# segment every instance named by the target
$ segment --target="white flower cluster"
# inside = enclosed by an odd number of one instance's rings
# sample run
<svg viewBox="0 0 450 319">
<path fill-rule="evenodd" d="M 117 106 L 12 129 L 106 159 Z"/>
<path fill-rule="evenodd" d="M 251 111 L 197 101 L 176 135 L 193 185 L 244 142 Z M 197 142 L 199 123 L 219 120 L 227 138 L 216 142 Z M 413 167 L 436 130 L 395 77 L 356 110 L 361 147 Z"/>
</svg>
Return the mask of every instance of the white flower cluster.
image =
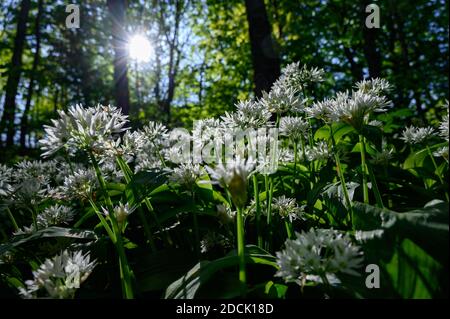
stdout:
<svg viewBox="0 0 450 319">
<path fill-rule="evenodd" d="M 57 204 L 48 207 L 41 212 L 37 216 L 37 223 L 39 228 L 44 228 L 55 225 L 67 224 L 73 220 L 75 213 L 73 209 L 67 206 Z"/>
<path fill-rule="evenodd" d="M 85 108 L 80 105 L 76 105 L 69 108 L 67 112 L 63 111 L 59 111 L 59 118 L 51 121 L 53 125 L 48 125 L 44 126 L 46 136 L 39 141 L 41 148 L 44 152 L 41 156 L 48 157 L 63 148 L 70 154 L 74 154 L 78 150 L 87 150 L 100 154 L 110 147 L 114 135 L 127 130 L 124 127 L 127 122 L 127 116 L 123 115 L 119 109 L 115 107 L 98 105 L 94 107 Z"/>
<path fill-rule="evenodd" d="M 201 241 L 200 244 L 201 249 L 201 253 L 207 253 L 215 249 L 224 249 L 224 250 L 232 248 L 233 245 L 229 238 L 228 238 L 221 234 L 216 232 L 208 231 L 205 235 Z"/>
<path fill-rule="evenodd" d="M 188 163 L 183 163 L 178 166 L 172 169 L 172 172 L 168 179 L 173 182 L 184 186 L 189 189 L 193 187 L 198 179 L 201 175 L 201 169 L 200 165 L 196 164 Z"/>
<path fill-rule="evenodd" d="M 281 277 L 287 282 L 295 282 L 303 286 L 307 281 L 321 283 L 339 283 L 338 274 L 343 273 L 357 276 L 360 275 L 357 271 L 363 260 L 362 253 L 359 248 L 353 244 L 348 235 L 342 233 L 334 230 L 317 229 L 302 233 L 296 233 L 296 238 L 292 240 L 288 239 L 285 244 L 285 249 L 276 253 L 279 269 L 275 276 Z"/>
<path fill-rule="evenodd" d="M 125 222 L 128 217 L 136 208 L 137 207 L 134 207 L 130 208 L 128 203 L 124 204 L 120 203 L 117 206 L 113 207 L 113 213 L 116 220 L 119 226 L 122 226 Z M 102 207 L 103 213 L 105 216 L 109 216 L 110 212 L 106 208 Z"/>
<path fill-rule="evenodd" d="M 310 129 L 310 125 L 306 120 L 301 117 L 295 117 L 287 116 L 281 118 L 280 125 L 280 134 L 286 136 L 294 141 L 298 141 L 302 138 L 307 137 Z"/>
<path fill-rule="evenodd" d="M 244 101 L 240 101 L 236 106 L 237 110 L 231 113 L 226 112 L 224 116 L 221 117 L 223 121 L 223 126 L 230 128 L 239 128 L 243 129 L 254 128 L 259 128 L 265 126 L 269 121 L 271 115 L 268 109 L 263 103 L 259 103 L 251 100 Z"/>
<path fill-rule="evenodd" d="M 402 133 L 401 139 L 407 143 L 412 145 L 424 142 L 425 141 L 435 135 L 434 129 L 431 127 L 418 127 L 410 126 L 405 129 Z"/>
<path fill-rule="evenodd" d="M 338 122 L 340 121 L 348 124 L 357 129 L 361 129 L 364 124 L 368 122 L 370 115 L 375 112 L 385 112 L 390 103 L 382 93 L 387 91 L 390 86 L 387 81 L 380 79 L 371 79 L 373 80 L 359 82 L 356 86 L 358 90 L 351 93 L 347 92 L 340 92 L 332 99 L 326 99 L 323 101 L 314 103 L 311 107 L 306 108 L 305 111 L 308 116 L 322 120 L 328 123 Z"/>
<path fill-rule="evenodd" d="M 18 289 L 23 298 L 32 298 L 47 297 L 58 299 L 73 298 L 77 288 L 86 280 L 96 265 L 96 261 L 90 261 L 90 254 L 84 254 L 80 251 L 74 252 L 69 252 L 65 249 L 61 254 L 57 255 L 51 259 L 46 259 L 37 270 L 33 271 L 33 280 L 29 280 L 25 282 L 26 287 Z"/>
<path fill-rule="evenodd" d="M 303 219 L 304 207 L 299 207 L 296 202 L 295 198 L 288 198 L 283 195 L 273 199 L 272 207 L 272 211 L 279 214 L 282 219 L 287 218 L 291 222 L 298 219 Z"/>
</svg>

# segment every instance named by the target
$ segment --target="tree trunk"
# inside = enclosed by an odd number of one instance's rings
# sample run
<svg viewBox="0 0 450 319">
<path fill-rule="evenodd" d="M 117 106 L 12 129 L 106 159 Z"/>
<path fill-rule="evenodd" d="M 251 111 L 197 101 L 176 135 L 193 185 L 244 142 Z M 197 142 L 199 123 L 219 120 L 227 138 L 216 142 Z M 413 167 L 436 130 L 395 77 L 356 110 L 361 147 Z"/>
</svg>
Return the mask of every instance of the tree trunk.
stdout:
<svg viewBox="0 0 450 319">
<path fill-rule="evenodd" d="M 34 55 L 33 62 L 27 94 L 25 108 L 21 119 L 21 123 L 20 128 L 21 126 L 20 137 L 20 145 L 22 149 L 25 149 L 25 137 L 27 133 L 28 117 L 29 112 L 33 93 L 33 89 L 37 70 L 37 67 L 39 63 L 40 55 L 40 44 L 41 40 L 40 33 L 40 21 L 42 13 L 43 0 L 38 0 L 38 11 L 35 22 L 35 31 L 36 45 Z"/>
<path fill-rule="evenodd" d="M 264 0 L 245 0 L 247 18 L 249 26 L 249 30 L 254 73 L 255 96 L 260 97 L 263 91 L 270 91 L 272 84 L 276 81 L 280 74 L 280 60 L 274 46 L 274 41 L 272 37 L 271 30 L 264 2 Z"/>
<path fill-rule="evenodd" d="M 7 127 L 7 134 L 6 145 L 11 146 L 14 144 L 15 122 L 16 97 L 22 69 L 22 56 L 26 33 L 26 27 L 30 5 L 30 0 L 22 0 L 21 7 L 18 15 L 17 24 L 17 29 L 14 42 L 14 46 L 12 59 L 5 91 L 6 91 L 4 107 L 4 111 L 0 126 L 0 132 L 2 132 L 6 124 Z"/>
<path fill-rule="evenodd" d="M 344 45 L 344 53 L 350 65 L 351 71 L 353 77 L 355 82 L 358 81 L 360 81 L 363 77 L 363 73 L 361 68 L 358 63 L 357 64 L 354 58 L 354 51 Z"/>
<path fill-rule="evenodd" d="M 363 45 L 364 53 L 367 63 L 369 71 L 369 76 L 372 78 L 377 78 L 381 77 L 381 55 L 377 48 L 378 29 L 376 28 L 368 28 L 365 22 L 367 13 L 364 11 L 367 5 L 371 4 L 371 1 L 367 0 L 362 0 L 362 14 L 363 40 L 364 38 Z"/>
<path fill-rule="evenodd" d="M 129 114 L 130 109 L 129 92 L 127 59 L 127 53 L 126 44 L 127 42 L 126 33 L 124 29 L 126 6 L 126 0 L 108 0 L 107 3 L 112 22 L 113 47 L 115 52 L 114 63 L 114 71 L 115 97 L 117 106 L 121 107 L 123 114 Z"/>
</svg>

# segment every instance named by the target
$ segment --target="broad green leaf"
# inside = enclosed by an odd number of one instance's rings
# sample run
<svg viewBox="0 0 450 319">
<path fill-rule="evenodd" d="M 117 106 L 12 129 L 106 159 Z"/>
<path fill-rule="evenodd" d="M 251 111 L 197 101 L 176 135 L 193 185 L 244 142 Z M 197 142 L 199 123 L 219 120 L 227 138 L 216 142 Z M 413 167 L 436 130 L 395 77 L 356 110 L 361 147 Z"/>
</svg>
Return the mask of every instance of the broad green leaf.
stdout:
<svg viewBox="0 0 450 319">
<path fill-rule="evenodd" d="M 49 238 L 62 237 L 76 239 L 96 240 L 97 236 L 94 232 L 90 230 L 86 230 L 66 228 L 53 226 L 51 227 L 39 230 L 29 235 L 19 235 L 14 237 L 8 242 L 0 245 L 0 255 L 1 255 L 10 250 L 23 244 L 40 239 L 45 238 Z"/>
</svg>

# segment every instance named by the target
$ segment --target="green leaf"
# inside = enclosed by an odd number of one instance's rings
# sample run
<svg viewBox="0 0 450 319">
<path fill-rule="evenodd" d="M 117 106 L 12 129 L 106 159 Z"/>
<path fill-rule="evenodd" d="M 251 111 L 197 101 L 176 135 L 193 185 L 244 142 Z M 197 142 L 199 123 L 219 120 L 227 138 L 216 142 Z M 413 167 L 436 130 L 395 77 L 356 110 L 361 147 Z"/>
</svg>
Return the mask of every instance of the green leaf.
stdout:
<svg viewBox="0 0 450 319">
<path fill-rule="evenodd" d="M 94 232 L 90 230 L 86 230 L 66 228 L 52 226 L 48 228 L 42 229 L 35 232 L 30 235 L 19 235 L 14 237 L 8 242 L 4 244 L 0 245 L 0 255 L 14 248 L 29 242 L 44 238 L 48 238 L 61 237 L 77 239 L 94 240 L 98 238 Z"/>
<path fill-rule="evenodd" d="M 150 254 L 140 254 L 139 262 L 134 267 L 134 271 L 137 281 L 139 290 L 143 292 L 163 290 L 178 278 L 184 274 L 190 269 L 195 262 L 195 256 L 189 251 L 182 249 L 166 249 Z"/>
<path fill-rule="evenodd" d="M 127 198 L 130 198 L 129 192 L 131 191 L 133 196 L 131 205 L 140 204 L 144 199 L 150 196 L 152 192 L 156 190 L 163 185 L 167 183 L 167 172 L 155 169 L 150 171 L 142 171 L 132 176 L 131 180 L 128 184 L 126 188 L 126 192 L 128 192 Z M 158 191 L 162 191 L 161 189 Z"/>
<path fill-rule="evenodd" d="M 430 256 L 422 249 L 409 239 L 405 239 L 398 248 L 396 253 L 388 264 L 386 264 L 386 268 L 391 278 L 393 286 L 402 298 L 432 298 L 436 296 L 439 291 L 440 286 L 439 281 L 440 277 L 436 276 L 442 269 L 442 266 Z"/>
<path fill-rule="evenodd" d="M 169 286 L 166 291 L 165 296 L 166 299 L 193 299 L 201 285 L 202 285 L 209 281 L 219 270 L 238 265 L 238 256 L 236 255 L 236 251 L 232 251 L 230 254 L 222 258 L 212 261 L 201 261 L 197 264 L 183 276 Z M 246 248 L 246 263 L 267 265 L 277 268 L 275 257 L 254 245 L 248 245 Z"/>
<path fill-rule="evenodd" d="M 336 124 L 332 124 L 333 134 L 336 143 L 338 143 L 345 135 L 355 131 L 355 129 L 351 126 L 347 124 L 343 123 L 334 123 Z M 330 137 L 330 131 L 328 125 L 326 125 L 318 129 L 314 135 L 314 139 L 317 140 L 328 140 Z"/>
</svg>

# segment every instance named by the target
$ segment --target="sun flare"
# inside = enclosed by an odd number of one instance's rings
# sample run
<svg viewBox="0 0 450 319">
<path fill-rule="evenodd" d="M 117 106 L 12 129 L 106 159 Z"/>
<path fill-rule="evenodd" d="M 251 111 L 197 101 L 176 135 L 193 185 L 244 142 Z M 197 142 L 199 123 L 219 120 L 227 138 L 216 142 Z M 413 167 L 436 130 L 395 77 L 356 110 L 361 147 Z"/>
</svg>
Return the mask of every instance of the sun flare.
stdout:
<svg viewBox="0 0 450 319">
<path fill-rule="evenodd" d="M 139 34 L 135 34 L 137 35 L 132 36 L 128 44 L 129 53 L 130 57 L 138 62 L 149 62 L 151 58 L 152 58 L 154 54 L 154 50 L 149 40 L 144 36 Z"/>
</svg>

